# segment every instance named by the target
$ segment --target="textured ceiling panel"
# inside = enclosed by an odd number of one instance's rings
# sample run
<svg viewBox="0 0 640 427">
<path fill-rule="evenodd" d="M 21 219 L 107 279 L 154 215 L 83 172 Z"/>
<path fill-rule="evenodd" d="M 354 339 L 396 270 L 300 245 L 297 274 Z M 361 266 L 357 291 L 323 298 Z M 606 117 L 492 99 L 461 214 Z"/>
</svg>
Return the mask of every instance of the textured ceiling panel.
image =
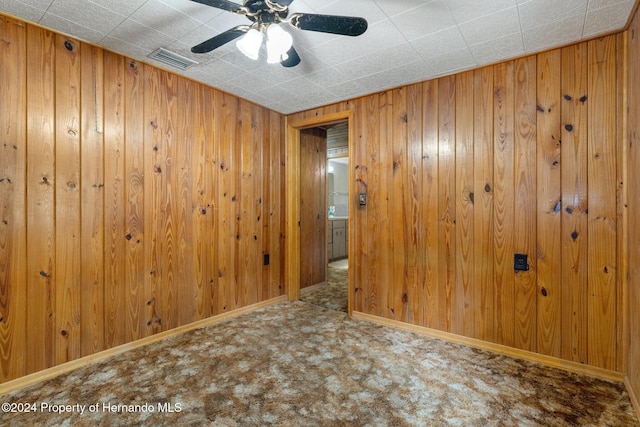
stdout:
<svg viewBox="0 0 640 427">
<path fill-rule="evenodd" d="M 189 48 L 233 27 L 252 23 L 246 17 L 188 0 L 0 0 L 0 12 L 26 20 L 138 60 L 154 64 L 286 114 L 464 70 L 481 66 L 618 31 L 624 28 L 634 7 L 635 0 L 293 0 L 288 12 L 313 13 L 364 17 L 370 26 L 362 36 L 356 37 L 289 29 L 302 62 L 293 68 L 267 64 L 264 51 L 256 62 L 247 58 L 230 42 L 207 54 L 193 54 Z M 160 47 L 199 62 L 183 71 L 155 62 L 147 56 Z"/>
</svg>

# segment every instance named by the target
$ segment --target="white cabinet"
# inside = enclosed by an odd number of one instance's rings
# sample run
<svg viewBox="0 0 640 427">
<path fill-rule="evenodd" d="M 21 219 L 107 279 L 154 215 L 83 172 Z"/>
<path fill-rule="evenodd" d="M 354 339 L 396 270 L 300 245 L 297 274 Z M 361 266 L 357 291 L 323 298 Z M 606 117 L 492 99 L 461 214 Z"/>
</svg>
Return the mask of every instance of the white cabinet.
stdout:
<svg viewBox="0 0 640 427">
<path fill-rule="evenodd" d="M 328 236 L 328 256 L 330 260 L 348 257 L 348 228 L 346 219 L 329 219 Z"/>
</svg>

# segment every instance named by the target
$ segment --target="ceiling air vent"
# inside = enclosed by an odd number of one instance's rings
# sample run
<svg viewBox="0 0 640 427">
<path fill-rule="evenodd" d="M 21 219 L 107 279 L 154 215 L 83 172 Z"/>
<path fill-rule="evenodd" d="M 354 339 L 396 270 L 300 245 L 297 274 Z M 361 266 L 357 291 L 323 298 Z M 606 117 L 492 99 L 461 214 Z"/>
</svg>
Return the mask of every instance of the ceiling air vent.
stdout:
<svg viewBox="0 0 640 427">
<path fill-rule="evenodd" d="M 167 50 L 163 48 L 159 48 L 150 54 L 148 57 L 163 63 L 179 69 L 183 70 L 187 68 L 192 65 L 198 64 L 198 62 L 192 60 L 175 53 Z"/>
</svg>

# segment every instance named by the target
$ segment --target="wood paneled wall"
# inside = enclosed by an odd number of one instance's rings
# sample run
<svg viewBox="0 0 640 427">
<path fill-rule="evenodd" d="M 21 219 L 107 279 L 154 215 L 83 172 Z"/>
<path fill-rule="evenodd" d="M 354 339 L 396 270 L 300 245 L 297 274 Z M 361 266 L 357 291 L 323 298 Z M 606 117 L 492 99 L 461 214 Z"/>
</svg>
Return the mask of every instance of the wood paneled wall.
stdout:
<svg viewBox="0 0 640 427">
<path fill-rule="evenodd" d="M 0 15 L 0 237 L 0 381 L 5 381 L 191 322 L 283 295 L 284 118 L 276 113 L 170 73 Z M 270 255 L 270 265 L 263 266 L 263 253 Z"/>
<path fill-rule="evenodd" d="M 357 193 L 368 192 L 368 206 L 359 206 L 355 196 L 351 202 L 350 258 L 354 310 L 620 372 L 625 369 L 623 292 L 619 275 L 619 193 L 623 184 L 619 162 L 619 93 L 624 93 L 624 67 L 618 65 L 618 55 L 624 47 L 619 36 L 611 36 L 559 49 L 291 115 L 289 120 L 296 122 L 351 109 L 354 141 L 350 163 Z M 529 271 L 514 272 L 514 252 L 529 256 Z"/>
<path fill-rule="evenodd" d="M 301 289 L 325 282 L 327 278 L 327 235 L 328 207 L 327 198 L 328 194 L 327 179 L 327 130 L 319 128 L 301 130 L 300 137 L 300 240 L 305 243 L 300 245 L 300 285 Z"/>
<path fill-rule="evenodd" d="M 627 375 L 635 397 L 636 409 L 640 417 L 640 310 L 637 310 L 640 306 L 640 180 L 637 175 L 640 168 L 640 15 L 637 11 L 635 16 L 627 33 L 628 39 L 628 109 L 629 113 L 628 128 L 629 141 L 628 167 L 630 182 L 628 189 L 628 202 L 629 230 L 628 238 L 629 284 L 628 302 L 629 316 L 629 334 L 631 338 L 628 355 L 628 370 Z"/>
</svg>

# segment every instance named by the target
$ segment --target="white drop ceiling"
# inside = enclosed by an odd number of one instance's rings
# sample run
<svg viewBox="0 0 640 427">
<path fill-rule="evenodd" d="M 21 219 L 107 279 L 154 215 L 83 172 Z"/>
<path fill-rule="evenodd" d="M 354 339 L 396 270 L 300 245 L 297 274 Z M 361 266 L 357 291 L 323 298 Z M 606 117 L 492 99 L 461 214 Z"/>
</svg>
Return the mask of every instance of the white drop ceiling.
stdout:
<svg viewBox="0 0 640 427">
<path fill-rule="evenodd" d="M 240 53 L 232 42 L 207 54 L 192 54 L 190 47 L 238 25 L 251 23 L 246 17 L 186 0 L 0 0 L 0 12 L 22 19 L 144 62 L 151 63 L 285 114 L 291 113 L 407 84 L 482 66 L 618 31 L 624 28 L 634 8 L 634 0 L 293 0 L 289 13 L 298 12 L 366 17 L 370 27 L 363 36 L 351 37 L 290 29 L 302 63 L 292 69 L 266 63 L 264 56 L 255 62 Z M 161 47 L 199 62 L 182 72 L 150 59 L 148 55 Z"/>
</svg>

